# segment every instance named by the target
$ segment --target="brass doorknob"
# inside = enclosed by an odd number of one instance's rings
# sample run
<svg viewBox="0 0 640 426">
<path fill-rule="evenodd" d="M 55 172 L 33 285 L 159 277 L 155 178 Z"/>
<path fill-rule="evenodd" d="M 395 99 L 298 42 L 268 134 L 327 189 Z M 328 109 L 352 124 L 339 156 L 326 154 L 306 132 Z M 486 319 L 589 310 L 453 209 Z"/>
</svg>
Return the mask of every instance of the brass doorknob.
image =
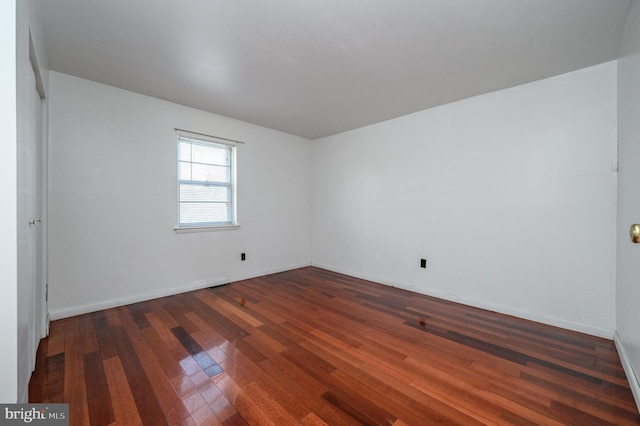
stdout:
<svg viewBox="0 0 640 426">
<path fill-rule="evenodd" d="M 640 243 L 640 224 L 632 224 L 630 228 L 630 233 L 631 241 L 634 243 Z"/>
</svg>

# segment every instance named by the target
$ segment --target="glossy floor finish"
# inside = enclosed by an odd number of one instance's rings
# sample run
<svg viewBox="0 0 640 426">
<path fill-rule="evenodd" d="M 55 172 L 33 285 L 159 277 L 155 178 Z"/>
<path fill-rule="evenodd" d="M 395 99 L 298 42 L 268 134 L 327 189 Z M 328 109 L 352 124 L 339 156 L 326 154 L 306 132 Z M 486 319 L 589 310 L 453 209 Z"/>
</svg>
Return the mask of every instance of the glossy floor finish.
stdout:
<svg viewBox="0 0 640 426">
<path fill-rule="evenodd" d="M 52 322 L 50 337 L 42 342 L 30 390 L 31 402 L 69 402 L 72 425 L 193 425 L 197 424 L 226 425 L 324 425 L 362 424 L 377 425 L 485 424 L 548 425 L 638 425 L 640 418 L 613 343 L 605 340 L 461 305 L 309 267 Z"/>
</svg>

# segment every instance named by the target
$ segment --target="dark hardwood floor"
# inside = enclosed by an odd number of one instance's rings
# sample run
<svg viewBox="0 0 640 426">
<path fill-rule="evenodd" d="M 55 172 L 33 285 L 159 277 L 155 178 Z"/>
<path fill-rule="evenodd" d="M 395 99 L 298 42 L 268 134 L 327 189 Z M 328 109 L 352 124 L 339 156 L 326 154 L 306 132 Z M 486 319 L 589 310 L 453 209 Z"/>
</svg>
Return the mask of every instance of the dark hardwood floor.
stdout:
<svg viewBox="0 0 640 426">
<path fill-rule="evenodd" d="M 290 425 L 337 425 L 358 424 L 381 425 L 483 424 L 490 425 L 640 425 L 639 415 L 613 342 L 396 289 L 311 267 L 300 269 L 52 322 L 50 336 L 42 342 L 30 388 L 30 402 L 69 402 L 71 425 L 210 425 Z"/>
</svg>

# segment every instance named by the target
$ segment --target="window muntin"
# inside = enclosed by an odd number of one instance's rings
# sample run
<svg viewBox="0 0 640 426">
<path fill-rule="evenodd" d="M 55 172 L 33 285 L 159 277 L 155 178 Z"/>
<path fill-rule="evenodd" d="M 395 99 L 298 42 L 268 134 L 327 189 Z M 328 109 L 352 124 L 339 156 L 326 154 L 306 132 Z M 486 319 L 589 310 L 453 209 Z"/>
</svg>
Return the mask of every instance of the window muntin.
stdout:
<svg viewBox="0 0 640 426">
<path fill-rule="evenodd" d="M 235 187 L 235 146 L 220 142 L 214 142 L 186 136 L 178 134 L 178 228 L 193 227 L 207 227 L 231 225 L 236 224 Z"/>
</svg>

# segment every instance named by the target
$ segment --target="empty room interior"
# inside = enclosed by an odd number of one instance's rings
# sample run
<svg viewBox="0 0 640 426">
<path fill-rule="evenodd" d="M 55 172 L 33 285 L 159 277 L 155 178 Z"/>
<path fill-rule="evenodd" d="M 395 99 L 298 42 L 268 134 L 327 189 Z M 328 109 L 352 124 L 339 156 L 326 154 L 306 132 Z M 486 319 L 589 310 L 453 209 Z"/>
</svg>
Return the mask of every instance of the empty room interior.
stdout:
<svg viewBox="0 0 640 426">
<path fill-rule="evenodd" d="M 381 424 L 640 425 L 640 128 L 640 3 L 636 0 L 304 0 L 246 1 L 8 0 L 0 4 L 0 123 L 9 142 L 0 145 L 0 219 L 8 226 L 0 241 L 0 403 L 67 403 L 70 425 Z"/>
</svg>

